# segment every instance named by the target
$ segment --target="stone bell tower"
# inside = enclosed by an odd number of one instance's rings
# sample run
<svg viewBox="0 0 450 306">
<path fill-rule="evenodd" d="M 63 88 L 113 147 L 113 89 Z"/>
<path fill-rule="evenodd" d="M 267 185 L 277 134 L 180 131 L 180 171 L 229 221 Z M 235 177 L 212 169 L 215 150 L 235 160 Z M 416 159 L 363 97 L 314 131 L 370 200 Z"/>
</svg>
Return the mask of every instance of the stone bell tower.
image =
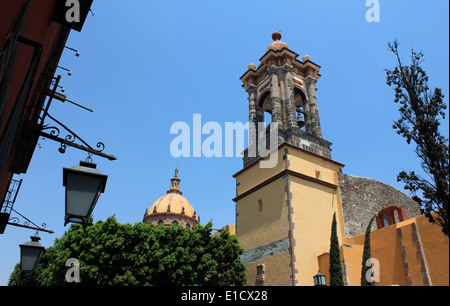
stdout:
<svg viewBox="0 0 450 306">
<path fill-rule="evenodd" d="M 340 228 L 343 224 L 339 200 L 338 175 L 344 165 L 330 159 L 331 143 L 323 139 L 316 94 L 316 83 L 320 77 L 319 71 L 320 67 L 306 55 L 299 61 L 299 55 L 291 50 L 287 44 L 281 41 L 281 34 L 277 32 L 272 34 L 273 42 L 262 57 L 258 66 L 251 64 L 241 78 L 244 88 L 248 94 L 249 112 L 249 123 L 259 129 L 257 137 L 249 137 L 249 147 L 244 153 L 244 168 L 232 176 L 236 179 L 236 196 L 233 200 L 236 204 L 236 233 L 240 243 L 245 251 L 241 257 L 242 262 L 247 266 L 248 285 L 313 285 L 313 277 L 319 269 L 319 256 L 329 249 L 330 239 L 330 227 L 334 212 L 338 215 Z M 278 126 L 277 137 L 267 137 L 270 129 L 259 122 L 269 122 L 268 118 Z M 261 142 L 256 145 L 261 154 L 250 154 L 255 152 L 249 150 L 257 141 L 266 142 L 266 152 L 268 138 L 271 152 L 267 157 Z M 264 167 L 263 162 L 274 159 L 273 167 Z M 259 137 L 265 134 L 266 138 Z M 339 236 L 343 233 L 342 227 Z"/>
<path fill-rule="evenodd" d="M 249 123 L 264 122 L 264 113 L 270 114 L 272 122 L 278 123 L 278 145 L 286 143 L 330 159 L 331 143 L 322 138 L 322 134 L 316 95 L 316 89 L 315 85 L 320 76 L 319 72 L 320 66 L 311 61 L 310 57 L 306 54 L 300 62 L 297 53 L 293 52 L 286 43 L 282 42 L 280 32 L 276 32 L 271 36 L 274 41 L 260 60 L 260 66 L 250 64 L 246 73 L 240 79 L 244 82 L 243 87 L 248 94 L 249 106 Z M 255 161 L 259 156 L 251 157 L 246 154 L 244 158 L 244 167 Z"/>
</svg>

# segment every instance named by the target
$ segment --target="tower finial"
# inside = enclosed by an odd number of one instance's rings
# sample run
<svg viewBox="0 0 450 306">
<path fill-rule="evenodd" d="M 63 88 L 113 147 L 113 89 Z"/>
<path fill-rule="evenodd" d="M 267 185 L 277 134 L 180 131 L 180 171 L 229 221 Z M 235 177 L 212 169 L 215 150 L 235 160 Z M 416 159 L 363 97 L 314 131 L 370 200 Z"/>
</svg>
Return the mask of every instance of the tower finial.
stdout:
<svg viewBox="0 0 450 306">
<path fill-rule="evenodd" d="M 279 32 L 274 32 L 272 35 L 272 39 L 275 41 L 280 41 L 282 37 L 281 32 L 282 31 L 277 31 Z"/>
</svg>

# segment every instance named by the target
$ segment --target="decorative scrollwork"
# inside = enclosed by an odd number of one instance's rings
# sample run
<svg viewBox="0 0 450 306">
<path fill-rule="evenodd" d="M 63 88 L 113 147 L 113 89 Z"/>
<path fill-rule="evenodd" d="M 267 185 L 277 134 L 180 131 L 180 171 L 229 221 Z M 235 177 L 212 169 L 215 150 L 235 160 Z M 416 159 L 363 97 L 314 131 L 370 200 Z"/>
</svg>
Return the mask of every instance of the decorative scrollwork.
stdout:
<svg viewBox="0 0 450 306">
<path fill-rule="evenodd" d="M 35 230 L 40 231 L 44 231 L 50 233 L 55 233 L 51 230 L 47 230 L 47 225 L 46 223 L 42 223 L 40 227 L 32 221 L 13 209 L 14 212 L 24 219 L 25 220 L 22 220 L 18 217 L 10 217 L 8 221 L 8 224 L 26 228 Z"/>
<path fill-rule="evenodd" d="M 58 149 L 60 153 L 65 153 L 66 145 L 80 149 L 85 151 L 91 154 L 94 154 L 106 158 L 110 160 L 116 160 L 116 157 L 103 153 L 105 146 L 103 142 L 98 142 L 96 145 L 97 150 L 92 147 L 84 140 L 78 135 L 69 128 L 59 121 L 52 116 L 47 112 L 46 116 L 58 124 L 63 129 L 68 132 L 68 135 L 63 139 L 59 137 L 60 131 L 58 128 L 54 127 L 44 126 L 40 131 L 40 135 L 59 142 L 63 145 Z M 47 129 L 51 129 L 52 131 L 50 134 L 43 131 Z"/>
<path fill-rule="evenodd" d="M 75 141 L 77 137 L 72 134 L 68 134 L 65 138 L 65 140 L 72 142 L 76 142 Z"/>
<path fill-rule="evenodd" d="M 21 224 L 21 223 L 25 226 L 30 226 L 28 225 L 32 224 L 36 226 L 33 222 L 25 218 L 25 220 L 20 221 L 19 217 L 11 217 L 8 222 L 15 224 Z M 46 225 L 45 226 L 41 228 L 45 229 Z"/>
<path fill-rule="evenodd" d="M 102 152 L 105 148 L 105 147 L 104 143 L 100 142 L 98 142 L 96 146 L 97 146 L 98 150 L 98 152 Z"/>
<path fill-rule="evenodd" d="M 57 127 L 51 126 L 45 126 L 41 129 L 44 130 L 50 130 L 50 135 L 57 137 L 60 135 L 60 131 Z"/>
<path fill-rule="evenodd" d="M 9 218 L 8 222 L 15 224 L 19 224 L 20 223 L 20 219 L 16 217 L 13 217 Z"/>
</svg>

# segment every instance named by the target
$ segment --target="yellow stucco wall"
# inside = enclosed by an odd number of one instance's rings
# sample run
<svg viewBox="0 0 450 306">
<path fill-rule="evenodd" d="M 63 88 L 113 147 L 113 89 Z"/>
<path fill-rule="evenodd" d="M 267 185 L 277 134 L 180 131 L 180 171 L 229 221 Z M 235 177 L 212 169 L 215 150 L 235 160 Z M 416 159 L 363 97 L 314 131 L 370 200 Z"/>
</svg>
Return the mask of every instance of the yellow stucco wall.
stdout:
<svg viewBox="0 0 450 306">
<path fill-rule="evenodd" d="M 261 285 L 261 283 L 257 282 L 257 266 L 263 264 L 264 264 L 265 268 L 264 276 L 265 278 L 264 282 L 264 286 L 289 286 L 293 283 L 290 278 L 290 269 L 289 267 L 290 257 L 288 252 L 284 252 L 284 253 L 269 257 L 262 260 L 257 261 L 250 263 L 246 265 L 247 281 L 247 286 L 252 286 Z"/>
<path fill-rule="evenodd" d="M 288 161 L 289 159 L 289 169 L 308 176 L 319 179 L 326 182 L 337 185 L 338 181 L 337 174 L 343 166 L 310 154 L 306 152 L 294 149 L 295 148 L 289 148 Z"/>
<path fill-rule="evenodd" d="M 422 216 L 419 218 L 415 218 L 418 226 L 421 239 L 433 287 L 434 286 L 449 286 L 449 239 L 442 232 L 440 227 L 435 224 L 431 224 L 426 217 Z"/>
<path fill-rule="evenodd" d="M 276 157 L 277 161 L 276 166 L 272 168 L 261 168 L 258 163 L 248 168 L 244 171 L 236 174 L 234 176 L 236 179 L 237 187 L 237 196 L 245 192 L 264 181 L 275 175 L 280 172 L 284 169 L 283 154 L 283 149 L 279 149 Z M 264 160 L 268 161 L 268 157 Z"/>
<path fill-rule="evenodd" d="M 418 231 L 431 281 L 433 286 L 449 286 L 449 241 L 442 233 L 440 228 L 434 224 L 429 223 L 428 219 L 424 216 L 419 216 L 405 221 L 375 230 L 371 232 L 371 257 L 377 259 L 379 263 L 380 282 L 375 283 L 375 286 L 388 286 L 392 285 L 409 286 L 407 276 L 409 276 L 411 281 L 411 286 L 424 286 L 422 271 L 423 267 L 421 260 L 417 255 L 418 248 L 418 244 L 413 235 L 413 223 L 417 224 Z M 346 261 L 348 269 L 348 278 L 350 286 L 359 286 L 360 284 L 363 247 L 365 235 L 358 236 L 346 239 L 347 246 L 341 246 L 341 258 Z M 402 237 L 401 241 L 405 249 L 404 255 L 402 255 L 397 229 L 401 229 Z M 322 259 L 321 273 L 325 274 L 322 269 L 328 271 L 329 263 Z M 406 273 L 404 262 L 404 257 L 408 267 L 408 275 Z"/>
<path fill-rule="evenodd" d="M 337 202 L 336 191 L 324 186 L 318 185 L 312 182 L 306 181 L 296 177 L 292 177 L 291 180 L 292 205 L 293 209 L 292 220 L 294 230 L 295 248 L 295 267 L 298 271 L 296 278 L 298 281 L 298 285 L 313 285 L 313 277 L 317 272 L 319 268 L 317 258 L 318 255 L 329 250 L 330 245 L 331 227 L 333 215 L 337 208 Z"/>
<path fill-rule="evenodd" d="M 273 242 L 284 238 L 288 236 L 289 226 L 287 216 L 287 208 L 285 204 L 285 180 L 282 178 L 279 179 L 247 196 L 238 201 L 236 209 L 237 216 L 236 218 L 237 222 L 236 231 L 241 246 L 247 251 Z M 262 201 L 262 211 L 259 211 L 259 201 Z"/>
</svg>

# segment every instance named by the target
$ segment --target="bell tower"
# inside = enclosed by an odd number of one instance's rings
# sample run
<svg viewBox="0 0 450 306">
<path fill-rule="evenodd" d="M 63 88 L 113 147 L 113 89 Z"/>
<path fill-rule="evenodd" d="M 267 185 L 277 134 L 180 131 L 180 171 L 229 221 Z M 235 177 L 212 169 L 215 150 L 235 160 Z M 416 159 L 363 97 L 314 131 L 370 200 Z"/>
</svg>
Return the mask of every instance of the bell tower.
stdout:
<svg viewBox="0 0 450 306">
<path fill-rule="evenodd" d="M 278 122 L 278 145 L 286 143 L 324 157 L 331 158 L 331 143 L 322 138 L 322 134 L 316 95 L 316 83 L 320 77 L 319 71 L 321 67 L 310 60 L 310 56 L 305 55 L 300 62 L 297 53 L 293 52 L 286 43 L 281 41 L 281 32 L 275 32 L 272 36 L 273 42 L 268 48 L 260 60 L 260 65 L 249 64 L 247 72 L 241 78 L 244 88 L 248 94 L 249 106 L 249 122 L 258 126 L 257 122 L 263 122 L 265 117 L 271 118 L 271 122 Z M 260 156 L 251 156 L 244 154 L 244 168 L 256 160 Z"/>
<path fill-rule="evenodd" d="M 336 213 L 340 230 L 338 234 L 342 239 L 343 223 L 338 184 L 338 177 L 343 165 L 331 159 L 331 143 L 323 138 L 316 94 L 316 83 L 320 77 L 320 66 L 311 61 L 310 56 L 306 55 L 299 61 L 298 56 L 283 40 L 279 31 L 272 34 L 273 43 L 269 45 L 258 66 L 251 64 L 241 78 L 244 88 L 248 94 L 249 116 L 250 126 L 260 129 L 257 134 L 249 133 L 249 148 L 260 147 L 259 141 L 270 141 L 271 155 L 256 154 L 248 149 L 244 151 L 244 167 L 233 176 L 236 180 L 236 196 L 233 200 L 236 204 L 236 231 L 240 244 L 245 250 L 240 259 L 247 267 L 247 284 L 252 285 L 313 285 L 313 276 L 325 266 L 319 266 L 330 246 L 330 231 L 333 215 Z M 270 123 L 275 122 L 278 127 L 277 137 L 267 137 L 271 131 L 260 122 Z M 273 167 L 263 167 L 263 161 L 274 158 Z M 265 133 L 266 138 L 259 137 Z"/>
</svg>

